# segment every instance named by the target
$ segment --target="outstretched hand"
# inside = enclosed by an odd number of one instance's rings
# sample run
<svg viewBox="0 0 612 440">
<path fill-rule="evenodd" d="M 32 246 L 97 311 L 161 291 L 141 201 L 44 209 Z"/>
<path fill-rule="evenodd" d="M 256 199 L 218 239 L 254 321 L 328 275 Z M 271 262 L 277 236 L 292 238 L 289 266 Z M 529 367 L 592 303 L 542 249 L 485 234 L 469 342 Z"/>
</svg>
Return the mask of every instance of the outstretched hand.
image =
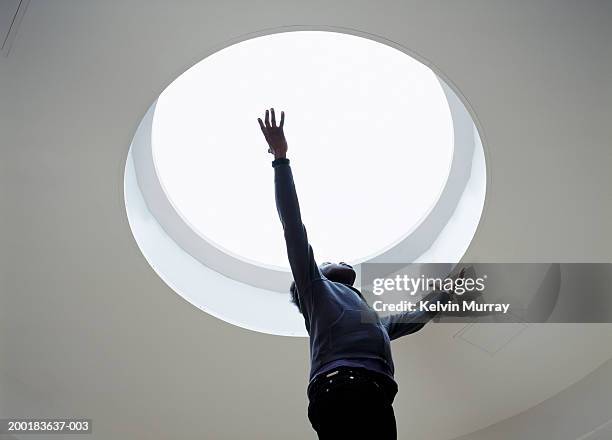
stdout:
<svg viewBox="0 0 612 440">
<path fill-rule="evenodd" d="M 454 287 L 456 279 L 461 279 L 465 278 L 466 271 L 465 267 L 460 270 L 460 272 L 450 275 L 448 275 L 447 279 L 453 280 L 453 285 Z M 450 295 L 450 299 L 456 299 L 456 295 L 455 290 L 453 287 L 452 289 L 444 290 Z M 435 281 L 434 283 L 433 281 L 428 284 L 428 288 L 433 289 L 435 286 Z"/>
<path fill-rule="evenodd" d="M 455 286 L 455 282 L 459 279 L 465 279 L 466 269 L 464 266 L 460 271 L 460 272 L 449 276 L 448 278 L 453 280 L 453 286 Z M 450 293 L 451 299 L 457 299 L 457 295 L 459 295 L 454 291 L 456 290 L 454 287 L 446 292 Z"/>
<path fill-rule="evenodd" d="M 266 109 L 265 116 L 265 125 L 261 118 L 258 118 L 259 125 L 269 146 L 268 152 L 274 155 L 275 159 L 286 157 L 286 153 L 288 148 L 283 129 L 284 123 L 284 111 L 281 111 L 281 118 L 280 123 L 277 127 L 276 122 L 274 108 L 271 108 L 270 111 Z M 271 124 L 269 117 L 271 112 Z"/>
</svg>

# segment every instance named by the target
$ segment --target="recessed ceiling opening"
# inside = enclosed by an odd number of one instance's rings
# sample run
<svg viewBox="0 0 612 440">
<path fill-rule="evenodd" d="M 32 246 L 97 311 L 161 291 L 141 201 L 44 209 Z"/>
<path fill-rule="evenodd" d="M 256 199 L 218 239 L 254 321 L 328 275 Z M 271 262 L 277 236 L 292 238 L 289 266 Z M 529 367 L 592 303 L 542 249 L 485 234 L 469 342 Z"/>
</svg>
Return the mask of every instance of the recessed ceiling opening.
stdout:
<svg viewBox="0 0 612 440">
<path fill-rule="evenodd" d="M 270 160 L 256 118 L 272 105 L 286 113 L 285 130 L 305 224 L 319 260 L 360 262 L 381 253 L 411 232 L 425 217 L 437 201 L 447 179 L 453 154 L 453 124 L 446 96 L 435 74 L 426 66 L 396 49 L 365 38 L 333 32 L 302 31 L 269 35 L 230 46 L 208 57 L 183 74 L 164 91 L 158 100 L 153 123 L 153 155 L 159 178 L 174 207 L 199 235 L 220 248 L 244 260 L 270 267 L 288 268 L 283 237 L 274 202 Z"/>
<path fill-rule="evenodd" d="M 266 35 L 231 45 L 205 58 L 174 80 L 151 106 L 135 134 L 126 163 L 125 200 L 130 227 L 142 253 L 160 277 L 182 297 L 213 316 L 248 329 L 280 335 L 306 336 L 302 318 L 289 300 L 288 289 L 291 279 L 282 229 L 275 206 L 272 160 L 256 119 L 270 106 L 286 112 L 285 131 L 304 223 L 317 261 L 345 261 L 353 264 L 359 275 L 362 262 L 458 262 L 474 237 L 485 201 L 486 171 L 482 143 L 471 116 L 455 92 L 428 67 L 396 47 L 364 37 L 337 32 L 303 30 Z"/>
</svg>

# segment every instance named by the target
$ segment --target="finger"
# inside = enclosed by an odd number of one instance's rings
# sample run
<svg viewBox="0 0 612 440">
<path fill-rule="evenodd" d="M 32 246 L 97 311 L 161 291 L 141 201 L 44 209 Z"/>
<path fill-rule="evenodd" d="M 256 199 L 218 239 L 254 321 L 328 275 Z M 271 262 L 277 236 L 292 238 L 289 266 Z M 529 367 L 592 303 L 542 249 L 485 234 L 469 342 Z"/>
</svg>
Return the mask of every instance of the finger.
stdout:
<svg viewBox="0 0 612 440">
<path fill-rule="evenodd" d="M 284 111 L 281 111 L 281 118 L 279 127 L 282 128 L 283 128 L 284 124 L 284 120 L 285 114 L 284 116 Z"/>
<path fill-rule="evenodd" d="M 258 121 L 263 134 L 267 139 L 267 134 L 266 129 L 261 119 L 262 118 L 258 118 Z"/>
<path fill-rule="evenodd" d="M 271 108 L 271 119 L 272 127 L 276 127 L 276 123 L 275 114 L 274 108 Z"/>
<path fill-rule="evenodd" d="M 265 115 L 265 124 L 266 128 L 270 128 L 269 116 L 269 112 L 270 111 L 266 110 Z"/>
<path fill-rule="evenodd" d="M 270 143 L 267 131 L 265 126 L 260 118 L 258 118 L 258 121 L 262 132 L 267 143 L 270 144 Z"/>
</svg>

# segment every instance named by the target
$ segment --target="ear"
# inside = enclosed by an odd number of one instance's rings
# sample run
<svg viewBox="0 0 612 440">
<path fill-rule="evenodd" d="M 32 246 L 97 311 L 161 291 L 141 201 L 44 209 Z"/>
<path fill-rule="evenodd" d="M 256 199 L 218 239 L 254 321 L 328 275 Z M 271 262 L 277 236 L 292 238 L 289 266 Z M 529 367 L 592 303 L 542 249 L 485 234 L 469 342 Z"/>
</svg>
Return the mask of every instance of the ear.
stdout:
<svg viewBox="0 0 612 440">
<path fill-rule="evenodd" d="M 356 280 L 356 273 L 354 269 L 352 271 L 352 279 L 350 285 L 353 286 Z"/>
</svg>

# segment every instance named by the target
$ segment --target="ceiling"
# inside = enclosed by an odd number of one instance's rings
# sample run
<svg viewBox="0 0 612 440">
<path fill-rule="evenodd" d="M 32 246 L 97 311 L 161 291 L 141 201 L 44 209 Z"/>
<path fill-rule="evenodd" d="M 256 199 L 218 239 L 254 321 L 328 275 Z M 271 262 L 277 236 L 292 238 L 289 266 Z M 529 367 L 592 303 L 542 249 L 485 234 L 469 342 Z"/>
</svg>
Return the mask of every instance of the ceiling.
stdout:
<svg viewBox="0 0 612 440">
<path fill-rule="evenodd" d="M 8 56 L 0 58 L 1 199 L 0 415 L 24 417 L 82 417 L 94 419 L 92 439 L 124 438 L 313 439 L 306 416 L 307 340 L 260 334 L 232 326 L 202 312 L 171 292 L 146 263 L 131 235 L 123 202 L 123 172 L 128 148 L 139 121 L 161 90 L 183 71 L 212 52 L 249 34 L 290 25 L 308 25 L 316 29 L 349 28 L 382 36 L 408 48 L 419 59 L 426 62 L 464 97 L 479 127 L 486 150 L 489 180 L 484 215 L 465 261 L 517 261 L 610 262 L 612 210 L 612 146 L 612 86 L 612 4 L 601 0 L 585 4 L 544 0 L 520 4 L 500 1 L 440 2 L 351 1 L 179 2 L 134 0 L 129 2 L 30 1 Z M 493 356 L 454 336 L 463 325 L 433 323 L 416 335 L 393 343 L 400 392 L 395 403 L 399 431 L 413 439 L 446 440 L 461 436 L 524 411 L 580 380 L 612 356 L 612 325 L 530 325 Z"/>
</svg>

